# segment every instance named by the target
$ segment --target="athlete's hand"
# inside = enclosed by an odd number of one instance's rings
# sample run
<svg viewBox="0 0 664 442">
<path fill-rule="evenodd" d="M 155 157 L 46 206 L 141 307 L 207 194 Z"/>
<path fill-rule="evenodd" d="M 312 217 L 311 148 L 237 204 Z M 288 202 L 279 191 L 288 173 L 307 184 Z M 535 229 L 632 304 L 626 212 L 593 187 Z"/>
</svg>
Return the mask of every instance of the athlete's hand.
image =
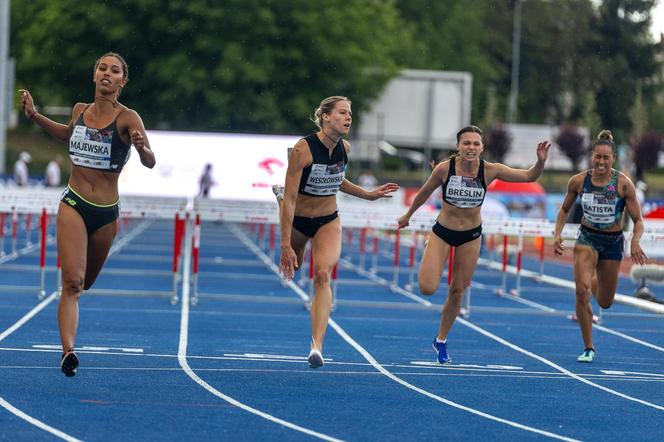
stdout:
<svg viewBox="0 0 664 442">
<path fill-rule="evenodd" d="M 282 277 L 287 280 L 292 280 L 294 276 L 294 272 L 298 267 L 297 261 L 297 257 L 292 247 L 288 245 L 289 246 L 282 246 L 281 249 L 280 264 L 279 266 Z"/>
<path fill-rule="evenodd" d="M 133 130 L 130 136 L 131 138 L 131 144 L 133 144 L 136 148 L 140 149 L 144 148 L 146 144 L 145 142 L 145 138 L 142 133 L 138 130 Z"/>
<path fill-rule="evenodd" d="M 560 236 L 554 236 L 553 249 L 554 247 L 554 254 L 558 256 L 562 256 L 564 254 L 565 248 L 562 237 Z"/>
<path fill-rule="evenodd" d="M 644 265 L 648 257 L 642 249 L 639 241 L 632 241 L 630 248 L 630 255 L 631 261 L 640 265 Z"/>
<path fill-rule="evenodd" d="M 397 228 L 400 229 L 408 226 L 409 224 L 410 216 L 407 214 L 405 214 L 403 215 L 397 219 Z"/>
<path fill-rule="evenodd" d="M 21 95 L 20 100 L 22 109 L 25 115 L 30 120 L 37 112 L 34 105 L 33 99 L 29 91 L 24 89 L 18 89 Z"/>
<path fill-rule="evenodd" d="M 369 200 L 375 200 L 381 198 L 392 198 L 391 192 L 392 193 L 399 189 L 399 185 L 395 183 L 386 183 L 382 185 L 369 192 Z"/>
<path fill-rule="evenodd" d="M 537 150 L 536 149 L 537 155 L 537 157 L 539 161 L 546 162 L 548 155 L 549 149 L 551 145 L 548 141 L 545 141 L 538 143 Z"/>
</svg>

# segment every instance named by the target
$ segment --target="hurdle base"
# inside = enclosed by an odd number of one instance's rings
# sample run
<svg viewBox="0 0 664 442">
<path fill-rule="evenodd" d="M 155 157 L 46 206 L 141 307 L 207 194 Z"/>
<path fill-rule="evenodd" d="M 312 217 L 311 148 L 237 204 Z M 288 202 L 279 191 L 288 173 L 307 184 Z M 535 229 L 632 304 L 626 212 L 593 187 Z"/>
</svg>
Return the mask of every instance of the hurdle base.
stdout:
<svg viewBox="0 0 664 442">
<path fill-rule="evenodd" d="M 593 314 L 592 319 L 592 323 L 595 324 L 601 324 L 601 318 L 598 316 Z M 574 322 L 578 322 L 578 318 L 576 314 L 570 314 L 572 315 L 568 315 L 567 318 L 568 319 Z"/>
</svg>

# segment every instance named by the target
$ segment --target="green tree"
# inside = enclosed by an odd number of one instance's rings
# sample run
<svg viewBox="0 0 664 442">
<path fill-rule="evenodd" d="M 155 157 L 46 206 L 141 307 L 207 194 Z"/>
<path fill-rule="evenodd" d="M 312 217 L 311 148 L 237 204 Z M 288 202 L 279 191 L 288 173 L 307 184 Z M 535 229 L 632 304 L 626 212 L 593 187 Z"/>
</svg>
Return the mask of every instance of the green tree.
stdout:
<svg viewBox="0 0 664 442">
<path fill-rule="evenodd" d="M 39 104 L 65 105 L 92 100 L 92 66 L 97 57 L 110 50 L 121 53 L 130 64 L 130 80 L 121 99 L 140 112 L 149 127 L 180 129 L 294 133 L 313 129 L 306 118 L 322 98 L 329 95 L 343 94 L 352 97 L 356 116 L 400 68 L 394 60 L 411 38 L 403 26 L 393 1 L 365 0 L 329 0 L 321 4 L 304 0 L 228 0 L 221 2 L 210 0 L 169 1 L 151 0 L 124 0 L 89 2 L 84 6 L 73 0 L 35 0 L 28 2 L 12 2 L 12 55 L 17 60 L 17 85 L 30 88 Z"/>
<path fill-rule="evenodd" d="M 600 6 L 597 27 L 599 38 L 594 44 L 594 50 L 602 61 L 603 69 L 599 78 L 598 101 L 598 110 L 605 125 L 624 137 L 630 127 L 629 115 L 625 110 L 632 108 L 637 91 L 637 85 L 642 84 L 644 100 L 655 96 L 658 87 L 655 83 L 643 81 L 654 77 L 661 65 L 656 59 L 657 45 L 651 41 L 649 30 L 651 19 L 651 12 L 657 0 L 604 0 Z M 647 107 L 652 103 L 646 102 Z"/>
<path fill-rule="evenodd" d="M 398 63 L 414 69 L 426 69 L 450 71 L 467 71 L 473 75 L 472 120 L 477 122 L 482 116 L 486 101 L 485 92 L 492 81 L 500 76 L 496 70 L 504 68 L 501 64 L 495 65 L 487 54 L 487 48 L 508 44 L 500 34 L 486 33 L 486 23 L 492 19 L 493 13 L 491 9 L 492 1 L 484 0 L 473 2 L 473 7 L 469 7 L 469 3 L 464 0 L 433 1 L 429 0 L 397 0 L 397 6 L 403 19 L 406 23 L 406 28 L 415 37 L 410 41 L 405 43 L 409 45 L 402 58 L 397 59 Z"/>
<path fill-rule="evenodd" d="M 591 138 L 600 131 L 601 123 L 601 119 L 597 111 L 595 95 L 593 91 L 587 91 L 582 95 L 580 124 L 588 128 Z"/>
<path fill-rule="evenodd" d="M 643 98 L 642 90 L 641 86 L 637 86 L 635 99 L 629 112 L 629 117 L 631 125 L 631 139 L 636 140 L 644 134 L 648 127 L 648 117 Z"/>
</svg>

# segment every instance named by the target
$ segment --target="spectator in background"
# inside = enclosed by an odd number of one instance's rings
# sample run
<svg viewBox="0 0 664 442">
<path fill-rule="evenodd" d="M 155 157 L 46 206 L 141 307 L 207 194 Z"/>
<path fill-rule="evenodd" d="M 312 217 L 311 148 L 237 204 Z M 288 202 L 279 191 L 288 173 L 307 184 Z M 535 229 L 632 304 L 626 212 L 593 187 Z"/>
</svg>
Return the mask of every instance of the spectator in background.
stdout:
<svg viewBox="0 0 664 442">
<path fill-rule="evenodd" d="M 205 198 L 208 198 L 211 187 L 217 184 L 215 180 L 213 179 L 212 174 L 212 163 L 207 163 L 203 172 L 199 179 L 199 192 L 198 196 Z"/>
<path fill-rule="evenodd" d="M 48 163 L 45 173 L 45 185 L 48 187 L 59 187 L 61 182 L 61 168 L 60 166 L 62 159 L 60 155 L 56 155 L 56 157 Z"/>
<path fill-rule="evenodd" d="M 17 186 L 27 186 L 29 182 L 28 163 L 32 162 L 31 161 L 31 155 L 25 151 L 20 153 L 19 158 L 14 165 L 14 179 Z"/>
</svg>

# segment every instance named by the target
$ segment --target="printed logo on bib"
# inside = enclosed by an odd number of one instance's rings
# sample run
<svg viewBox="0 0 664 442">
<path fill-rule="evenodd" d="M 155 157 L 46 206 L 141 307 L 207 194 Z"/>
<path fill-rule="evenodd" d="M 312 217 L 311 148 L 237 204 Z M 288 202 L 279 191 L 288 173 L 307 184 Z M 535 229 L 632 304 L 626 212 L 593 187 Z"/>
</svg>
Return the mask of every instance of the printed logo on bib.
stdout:
<svg viewBox="0 0 664 442">
<path fill-rule="evenodd" d="M 582 205 L 584 217 L 590 222 L 594 224 L 614 224 L 616 212 L 616 197 L 608 198 L 605 194 L 585 193 L 582 196 Z"/>
<path fill-rule="evenodd" d="M 345 165 L 343 161 L 336 164 L 329 165 L 323 164 L 312 164 L 309 176 L 303 190 L 307 193 L 314 195 L 321 196 L 333 195 L 337 193 L 344 179 L 345 171 Z"/>
<path fill-rule="evenodd" d="M 479 207 L 482 203 L 484 197 L 485 191 L 481 184 L 481 182 L 474 177 L 461 176 L 455 175 L 450 177 L 446 190 L 445 199 L 453 205 L 460 208 L 468 208 Z"/>
<path fill-rule="evenodd" d="M 74 165 L 100 169 L 107 169 L 111 168 L 111 146 L 113 134 L 113 130 L 100 130 L 83 126 L 77 125 L 74 129 L 71 137 L 69 150 L 71 160 Z"/>
</svg>

